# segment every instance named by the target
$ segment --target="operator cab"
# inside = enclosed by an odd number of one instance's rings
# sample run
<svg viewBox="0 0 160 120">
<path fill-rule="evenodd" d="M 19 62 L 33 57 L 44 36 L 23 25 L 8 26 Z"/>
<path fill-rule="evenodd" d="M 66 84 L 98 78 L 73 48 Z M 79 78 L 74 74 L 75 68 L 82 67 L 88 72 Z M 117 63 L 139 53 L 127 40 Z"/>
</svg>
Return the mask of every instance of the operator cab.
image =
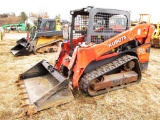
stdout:
<svg viewBox="0 0 160 120">
<path fill-rule="evenodd" d="M 120 33 L 129 29 L 130 23 L 130 14 L 128 11 L 112 9 L 107 9 L 95 8 L 92 6 L 88 6 L 88 7 L 76 10 L 71 11 L 70 13 L 72 16 L 72 23 L 70 35 L 70 40 L 71 50 L 72 48 L 72 42 L 73 44 L 75 39 L 76 40 L 82 37 L 84 37 L 85 40 L 84 41 L 88 43 L 94 42 L 92 43 L 98 44 Z"/>
<path fill-rule="evenodd" d="M 43 30 L 48 31 L 56 31 L 56 20 L 55 19 L 43 18 L 38 18 L 38 26 L 37 27 L 38 31 L 45 31 Z"/>
</svg>

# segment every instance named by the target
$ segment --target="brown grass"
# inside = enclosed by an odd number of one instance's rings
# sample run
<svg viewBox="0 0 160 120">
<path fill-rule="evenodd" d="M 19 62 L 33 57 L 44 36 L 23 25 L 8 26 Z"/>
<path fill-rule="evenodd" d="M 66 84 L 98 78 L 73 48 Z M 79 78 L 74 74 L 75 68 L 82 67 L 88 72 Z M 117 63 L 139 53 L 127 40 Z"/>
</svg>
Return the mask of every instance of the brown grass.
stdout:
<svg viewBox="0 0 160 120">
<path fill-rule="evenodd" d="M 10 16 L 6 18 L 1 18 L 0 21 L 0 26 L 4 25 L 5 24 L 9 24 L 18 23 L 22 22 L 22 18 L 17 16 L 12 17 L 14 16 Z"/>
<path fill-rule="evenodd" d="M 55 120 L 96 120 L 113 119 L 111 120 L 120 119 L 135 120 L 139 119 L 150 120 L 160 120 L 160 49 L 152 48 L 151 53 L 149 65 L 147 70 L 143 72 L 143 77 L 141 82 L 137 85 L 132 86 L 122 89 L 108 93 L 95 97 L 89 97 L 83 94 L 84 93 L 79 93 L 75 96 L 75 100 L 67 104 L 56 107 L 42 111 L 34 115 L 30 116 L 20 116 L 21 114 L 22 108 L 20 108 L 21 103 L 19 93 L 16 86 L 14 82 L 17 80 L 17 75 L 27 70 L 37 63 L 43 59 L 47 59 L 47 61 L 53 63 L 55 58 L 54 54 L 24 56 L 22 57 L 15 57 L 10 53 L 10 49 L 15 45 L 15 41 L 11 40 L 6 40 L 0 42 L 0 85 L 0 119 L 2 120 L 11 119 L 15 120 L 16 119 L 28 120 L 29 119 L 34 120 L 41 119 L 46 120 L 50 119 Z"/>
</svg>

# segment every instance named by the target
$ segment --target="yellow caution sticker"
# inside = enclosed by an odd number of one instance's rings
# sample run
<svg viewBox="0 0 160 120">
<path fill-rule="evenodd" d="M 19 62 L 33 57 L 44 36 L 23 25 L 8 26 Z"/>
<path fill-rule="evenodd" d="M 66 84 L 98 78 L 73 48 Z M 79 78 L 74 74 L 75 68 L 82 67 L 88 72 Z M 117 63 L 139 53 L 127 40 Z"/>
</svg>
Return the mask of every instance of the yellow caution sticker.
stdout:
<svg viewBox="0 0 160 120">
<path fill-rule="evenodd" d="M 98 38 L 101 38 L 100 34 L 99 36 L 98 34 Z"/>
</svg>

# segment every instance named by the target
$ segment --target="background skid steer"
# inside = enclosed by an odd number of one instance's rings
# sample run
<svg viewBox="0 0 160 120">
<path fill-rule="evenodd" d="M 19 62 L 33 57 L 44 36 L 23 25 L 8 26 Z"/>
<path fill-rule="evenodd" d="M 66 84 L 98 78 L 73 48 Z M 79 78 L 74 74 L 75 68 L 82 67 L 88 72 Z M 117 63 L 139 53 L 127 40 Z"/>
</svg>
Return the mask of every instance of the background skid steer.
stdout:
<svg viewBox="0 0 160 120">
<path fill-rule="evenodd" d="M 40 53 L 44 53 L 53 52 L 57 51 L 57 43 L 64 40 L 62 33 L 62 31 L 60 29 L 60 22 L 59 24 L 56 20 L 52 19 L 43 18 L 39 18 L 38 20 L 37 29 L 34 30 L 28 42 L 25 38 L 23 38 L 17 41 L 17 43 L 15 47 L 11 48 L 11 52 L 14 56 L 18 56 L 29 55 L 33 52 L 35 54 Z"/>
<path fill-rule="evenodd" d="M 21 88 L 25 91 L 24 94 L 27 94 L 27 100 L 30 100 L 30 102 L 24 104 L 27 113 L 31 114 L 46 108 L 51 107 L 54 105 L 60 105 L 62 100 L 61 97 L 66 97 L 62 103 L 67 102 L 73 99 L 69 86 L 69 80 L 72 84 L 72 87 L 80 89 L 90 96 L 94 96 L 106 93 L 107 92 L 115 90 L 139 83 L 141 79 L 141 70 L 146 69 L 148 64 L 150 51 L 150 38 L 154 30 L 153 26 L 149 24 L 141 24 L 129 29 L 130 23 L 130 16 L 128 11 L 117 10 L 113 9 L 105 9 L 90 7 L 91 6 L 77 10 L 71 11 L 72 19 L 71 31 L 70 37 L 70 41 L 61 43 L 58 49 L 57 56 L 54 67 L 45 61 L 41 61 L 36 65 L 26 72 L 20 75 L 18 82 L 22 86 Z M 34 89 L 37 89 L 37 91 L 43 91 L 43 96 L 37 93 L 33 94 Z M 48 96 L 46 95 L 50 95 L 51 100 L 49 102 L 44 96 Z M 66 91 L 69 93 L 60 94 L 57 92 L 62 92 Z M 57 81 L 57 85 L 53 86 L 52 82 L 54 82 Z M 36 100 L 32 100 L 35 96 L 39 95 Z M 46 87 L 52 90 L 46 89 L 45 85 L 50 87 Z M 56 92 L 49 92 L 53 90 L 58 91 Z M 112 27 L 114 26 L 120 26 L 118 27 Z M 41 87 L 37 85 L 43 85 Z M 56 98 L 56 101 L 52 100 Z M 26 97 L 24 95 L 23 99 Z M 29 87 L 32 86 L 33 88 Z M 43 101 L 45 102 L 38 102 Z"/>
<path fill-rule="evenodd" d="M 155 25 L 156 27 L 151 39 L 151 45 L 154 47 L 160 47 L 160 22 L 159 22 Z"/>
</svg>

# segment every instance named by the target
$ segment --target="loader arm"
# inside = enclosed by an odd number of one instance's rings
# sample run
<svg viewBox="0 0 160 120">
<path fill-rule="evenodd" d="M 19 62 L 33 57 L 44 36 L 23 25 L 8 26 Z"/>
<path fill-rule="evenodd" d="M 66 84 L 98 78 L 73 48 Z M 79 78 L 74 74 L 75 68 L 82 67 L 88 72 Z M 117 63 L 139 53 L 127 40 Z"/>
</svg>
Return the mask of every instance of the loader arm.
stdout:
<svg viewBox="0 0 160 120">
<path fill-rule="evenodd" d="M 135 26 L 135 27 L 128 30 L 122 33 L 107 40 L 106 41 L 99 44 L 95 44 L 91 46 L 85 47 L 80 47 L 76 50 L 77 52 L 72 57 L 69 64 L 68 63 L 68 68 L 71 69 L 70 64 L 75 63 L 72 67 L 73 67 L 74 74 L 72 79 L 73 85 L 74 87 L 78 87 L 78 83 L 80 78 L 83 73 L 83 72 L 85 69 L 89 64 L 91 62 L 99 58 L 100 56 L 101 58 L 103 54 L 105 58 L 118 55 L 118 52 L 117 52 L 110 54 L 104 55 L 107 52 L 120 46 L 130 41 L 135 40 L 136 40 L 142 45 L 146 43 L 150 43 L 150 38 L 154 30 L 154 29 L 151 25 L 147 24 L 140 24 L 142 25 Z M 72 59 L 72 58 L 76 58 L 76 62 L 75 59 Z M 81 57 L 82 56 L 84 57 Z"/>
<path fill-rule="evenodd" d="M 119 46 L 124 44 L 130 41 L 135 40 L 139 40 L 137 41 L 141 44 L 148 43 L 150 42 L 150 38 L 153 32 L 153 27 L 147 24 L 142 24 L 138 26 L 137 26 L 122 33 L 116 36 L 111 38 L 100 44 L 97 44 L 93 46 L 94 52 L 95 50 L 96 58 L 98 58 L 99 57 L 108 51 L 118 47 Z"/>
</svg>

